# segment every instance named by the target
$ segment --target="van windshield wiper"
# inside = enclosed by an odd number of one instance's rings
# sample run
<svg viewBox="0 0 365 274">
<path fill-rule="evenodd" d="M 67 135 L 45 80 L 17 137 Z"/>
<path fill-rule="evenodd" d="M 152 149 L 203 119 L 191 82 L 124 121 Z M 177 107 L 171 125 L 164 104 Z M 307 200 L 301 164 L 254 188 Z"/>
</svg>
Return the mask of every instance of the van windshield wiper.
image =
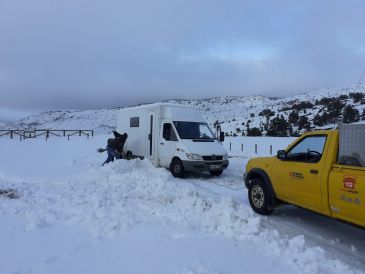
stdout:
<svg viewBox="0 0 365 274">
<path fill-rule="evenodd" d="M 193 142 L 214 142 L 214 139 L 210 138 L 195 138 L 197 139 L 192 139 Z"/>
</svg>

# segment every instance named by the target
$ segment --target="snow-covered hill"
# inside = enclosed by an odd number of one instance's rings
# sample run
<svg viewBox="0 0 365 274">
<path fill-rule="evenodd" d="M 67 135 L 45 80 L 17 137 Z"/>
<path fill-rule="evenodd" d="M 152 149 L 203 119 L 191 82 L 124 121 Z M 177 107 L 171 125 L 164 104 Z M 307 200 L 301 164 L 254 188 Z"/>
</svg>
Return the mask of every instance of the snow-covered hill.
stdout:
<svg viewBox="0 0 365 274">
<path fill-rule="evenodd" d="M 347 105 L 351 105 L 358 110 L 358 115 L 362 116 L 365 106 L 365 97 L 361 100 L 355 100 L 352 95 L 358 93 L 365 95 L 365 84 L 358 84 L 353 86 L 338 88 L 327 88 L 304 92 L 293 96 L 282 98 L 272 98 L 261 96 L 237 97 L 239 96 L 228 96 L 196 100 L 170 100 L 167 102 L 195 106 L 200 108 L 208 121 L 212 126 L 217 120 L 221 125 L 223 130 L 231 135 L 238 135 L 247 134 L 247 123 L 250 128 L 257 127 L 265 134 L 270 121 L 277 116 L 283 116 L 287 121 L 291 112 L 296 109 L 298 114 L 299 118 L 303 116 L 307 118 L 312 128 L 327 127 L 334 126 L 328 122 L 321 124 L 314 122 L 316 114 L 320 118 L 323 113 L 330 112 L 328 103 L 320 100 L 324 98 L 335 98 L 341 105 L 341 109 L 335 118 L 342 116 L 342 109 Z M 113 109 L 106 109 L 63 111 L 51 111 L 33 115 L 14 123 L 0 123 L 0 128 L 27 129 L 93 129 L 98 133 L 104 133 L 109 132 L 116 127 L 117 112 L 119 108 Z M 270 117 L 263 115 L 261 111 L 270 109 L 275 114 Z M 298 130 L 298 126 L 293 124 L 294 130 Z"/>
</svg>

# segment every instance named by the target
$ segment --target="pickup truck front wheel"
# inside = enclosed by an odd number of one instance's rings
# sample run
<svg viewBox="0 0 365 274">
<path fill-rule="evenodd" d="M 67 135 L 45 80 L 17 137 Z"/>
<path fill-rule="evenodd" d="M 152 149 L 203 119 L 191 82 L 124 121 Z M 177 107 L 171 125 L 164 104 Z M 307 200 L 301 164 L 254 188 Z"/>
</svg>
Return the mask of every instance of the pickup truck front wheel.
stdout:
<svg viewBox="0 0 365 274">
<path fill-rule="evenodd" d="M 266 185 L 262 180 L 258 178 L 254 178 L 248 186 L 248 196 L 250 204 L 253 210 L 257 213 L 261 215 L 270 215 L 273 211 L 273 210 L 269 208 L 270 203 L 271 199 Z"/>
</svg>

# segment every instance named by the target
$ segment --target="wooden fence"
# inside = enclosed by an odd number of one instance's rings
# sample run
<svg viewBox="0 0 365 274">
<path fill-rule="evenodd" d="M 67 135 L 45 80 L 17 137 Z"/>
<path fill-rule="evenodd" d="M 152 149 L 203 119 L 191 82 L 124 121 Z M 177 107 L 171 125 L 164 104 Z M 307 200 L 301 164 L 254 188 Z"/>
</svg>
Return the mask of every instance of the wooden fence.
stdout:
<svg viewBox="0 0 365 274">
<path fill-rule="evenodd" d="M 19 140 L 23 140 L 32 138 L 36 138 L 45 137 L 46 140 L 52 136 L 53 137 L 67 137 L 69 141 L 69 139 L 73 136 L 86 136 L 87 138 L 95 136 L 94 135 L 94 131 L 92 130 L 51 130 L 45 129 L 47 130 L 0 130 L 0 137 L 4 137 L 8 136 L 12 139 L 20 137 L 19 138 Z"/>
</svg>

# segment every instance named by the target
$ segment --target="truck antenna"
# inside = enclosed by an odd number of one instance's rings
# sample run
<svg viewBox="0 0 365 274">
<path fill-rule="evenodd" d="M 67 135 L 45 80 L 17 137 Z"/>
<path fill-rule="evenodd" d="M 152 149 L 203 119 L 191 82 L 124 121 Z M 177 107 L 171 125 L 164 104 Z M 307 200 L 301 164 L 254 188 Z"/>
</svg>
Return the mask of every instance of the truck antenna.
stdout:
<svg viewBox="0 0 365 274">
<path fill-rule="evenodd" d="M 363 82 L 362 81 L 364 77 L 365 73 L 365 67 L 364 69 L 359 80 L 359 82 L 360 86 Z"/>
</svg>

